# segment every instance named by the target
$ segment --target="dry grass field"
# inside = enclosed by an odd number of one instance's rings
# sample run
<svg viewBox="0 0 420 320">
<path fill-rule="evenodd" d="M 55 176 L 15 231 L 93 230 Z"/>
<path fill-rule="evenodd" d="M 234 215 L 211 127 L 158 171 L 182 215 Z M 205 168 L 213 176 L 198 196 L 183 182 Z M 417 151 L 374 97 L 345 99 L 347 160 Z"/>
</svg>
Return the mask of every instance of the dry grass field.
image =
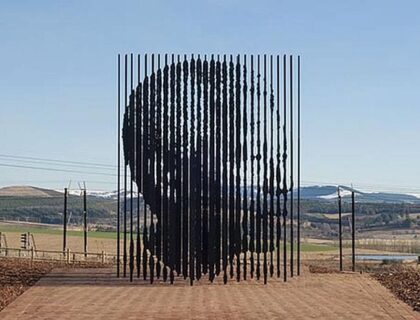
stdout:
<svg viewBox="0 0 420 320">
<path fill-rule="evenodd" d="M 31 232 L 34 237 L 37 250 L 54 250 L 58 251 L 62 250 L 63 238 L 61 229 L 56 226 L 52 227 L 30 225 L 21 223 L 0 223 L 0 232 L 2 232 L 7 236 L 8 247 L 13 248 L 20 248 L 20 233 Z M 94 253 L 100 253 L 103 251 L 108 254 L 116 254 L 116 232 L 88 232 L 88 251 Z M 316 253 L 330 253 L 337 250 L 332 244 L 334 242 L 310 240 L 302 242 L 302 255 Z M 69 230 L 67 238 L 67 247 L 73 252 L 83 252 L 83 233 L 79 230 Z"/>
<path fill-rule="evenodd" d="M 63 239 L 61 235 L 56 234 L 40 233 L 34 234 L 36 246 L 38 250 L 54 250 L 58 251 L 62 250 L 62 243 Z M 114 254 L 116 249 L 116 243 L 115 239 L 109 238 L 88 237 L 88 251 L 91 252 L 101 253 L 103 250 L 104 252 Z M 67 237 L 67 247 L 73 252 L 83 252 L 83 241 L 84 241 L 82 236 L 73 236 L 71 235 Z M 20 248 L 20 232 L 6 232 L 9 247 L 14 248 Z"/>
</svg>

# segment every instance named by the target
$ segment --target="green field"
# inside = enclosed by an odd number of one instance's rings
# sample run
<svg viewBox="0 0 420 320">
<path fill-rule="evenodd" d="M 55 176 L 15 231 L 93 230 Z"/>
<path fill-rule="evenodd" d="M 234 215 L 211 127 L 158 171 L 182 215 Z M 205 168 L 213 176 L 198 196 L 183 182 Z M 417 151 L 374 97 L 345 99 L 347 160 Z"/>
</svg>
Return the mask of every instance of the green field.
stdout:
<svg viewBox="0 0 420 320">
<path fill-rule="evenodd" d="M 337 248 L 333 246 L 321 244 L 315 244 L 305 243 L 301 243 L 301 251 L 304 252 L 321 252 L 328 251 L 337 250 Z M 296 249 L 296 246 L 295 247 Z"/>
</svg>

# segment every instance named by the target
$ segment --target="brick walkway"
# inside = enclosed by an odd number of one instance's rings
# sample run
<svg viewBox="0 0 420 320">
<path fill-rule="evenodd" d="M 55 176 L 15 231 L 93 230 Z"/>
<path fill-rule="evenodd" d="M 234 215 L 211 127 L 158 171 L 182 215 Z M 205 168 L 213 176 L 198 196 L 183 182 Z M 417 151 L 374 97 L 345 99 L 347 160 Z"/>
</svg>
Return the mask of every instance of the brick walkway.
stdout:
<svg viewBox="0 0 420 320">
<path fill-rule="evenodd" d="M 377 282 L 366 275 L 352 274 L 307 274 L 286 283 L 272 279 L 266 287 L 255 281 L 237 283 L 233 282 L 226 286 L 218 283 L 211 285 L 205 281 L 190 288 L 183 280 L 178 280 L 174 286 L 160 283 L 152 285 L 140 280 L 131 285 L 125 280 L 116 279 L 111 269 L 80 269 L 66 270 L 56 269 L 23 294 L 0 313 L 0 319 L 183 319 L 349 319 L 420 319 L 420 314 L 414 312 L 406 305 L 398 300 L 388 291 Z"/>
</svg>

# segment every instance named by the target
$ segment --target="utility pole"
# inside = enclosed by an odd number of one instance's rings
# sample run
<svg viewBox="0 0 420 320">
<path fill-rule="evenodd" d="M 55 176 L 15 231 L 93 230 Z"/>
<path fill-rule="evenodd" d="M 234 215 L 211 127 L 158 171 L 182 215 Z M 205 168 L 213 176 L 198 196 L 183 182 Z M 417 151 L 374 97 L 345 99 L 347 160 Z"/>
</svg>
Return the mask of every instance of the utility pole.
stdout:
<svg viewBox="0 0 420 320">
<path fill-rule="evenodd" d="M 339 251 L 340 267 L 340 271 L 343 271 L 343 260 L 342 241 L 342 201 L 340 191 L 340 187 L 338 187 L 338 200 L 339 218 Z"/>
<path fill-rule="evenodd" d="M 84 248 L 85 258 L 87 255 L 87 198 L 86 187 L 83 191 L 83 210 L 84 228 Z"/>
<path fill-rule="evenodd" d="M 68 189 L 66 188 L 64 188 L 64 204 L 63 221 L 63 254 L 66 250 L 66 242 L 67 224 L 67 193 Z"/>
</svg>

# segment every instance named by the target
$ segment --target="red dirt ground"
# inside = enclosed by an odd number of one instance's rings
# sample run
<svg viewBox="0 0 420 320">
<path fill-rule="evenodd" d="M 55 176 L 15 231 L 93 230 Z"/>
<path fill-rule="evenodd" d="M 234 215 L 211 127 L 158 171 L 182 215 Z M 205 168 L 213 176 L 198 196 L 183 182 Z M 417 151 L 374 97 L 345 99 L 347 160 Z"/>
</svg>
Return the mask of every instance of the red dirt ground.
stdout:
<svg viewBox="0 0 420 320">
<path fill-rule="evenodd" d="M 219 283 L 209 284 L 206 280 L 191 287 L 183 280 L 177 279 L 174 286 L 158 283 L 151 285 L 141 280 L 136 280 L 132 285 L 125 279 L 116 279 L 112 269 L 55 269 L 47 275 L 3 310 L 0 314 L 0 319 L 185 319 L 347 319 L 420 319 L 420 314 L 412 311 L 410 307 L 397 299 L 392 293 L 368 275 L 354 274 L 312 274 L 307 272 L 302 276 L 284 283 L 276 279 L 271 279 L 266 287 L 262 283 L 252 280 L 240 283 L 232 282 L 225 286 Z"/>
</svg>

